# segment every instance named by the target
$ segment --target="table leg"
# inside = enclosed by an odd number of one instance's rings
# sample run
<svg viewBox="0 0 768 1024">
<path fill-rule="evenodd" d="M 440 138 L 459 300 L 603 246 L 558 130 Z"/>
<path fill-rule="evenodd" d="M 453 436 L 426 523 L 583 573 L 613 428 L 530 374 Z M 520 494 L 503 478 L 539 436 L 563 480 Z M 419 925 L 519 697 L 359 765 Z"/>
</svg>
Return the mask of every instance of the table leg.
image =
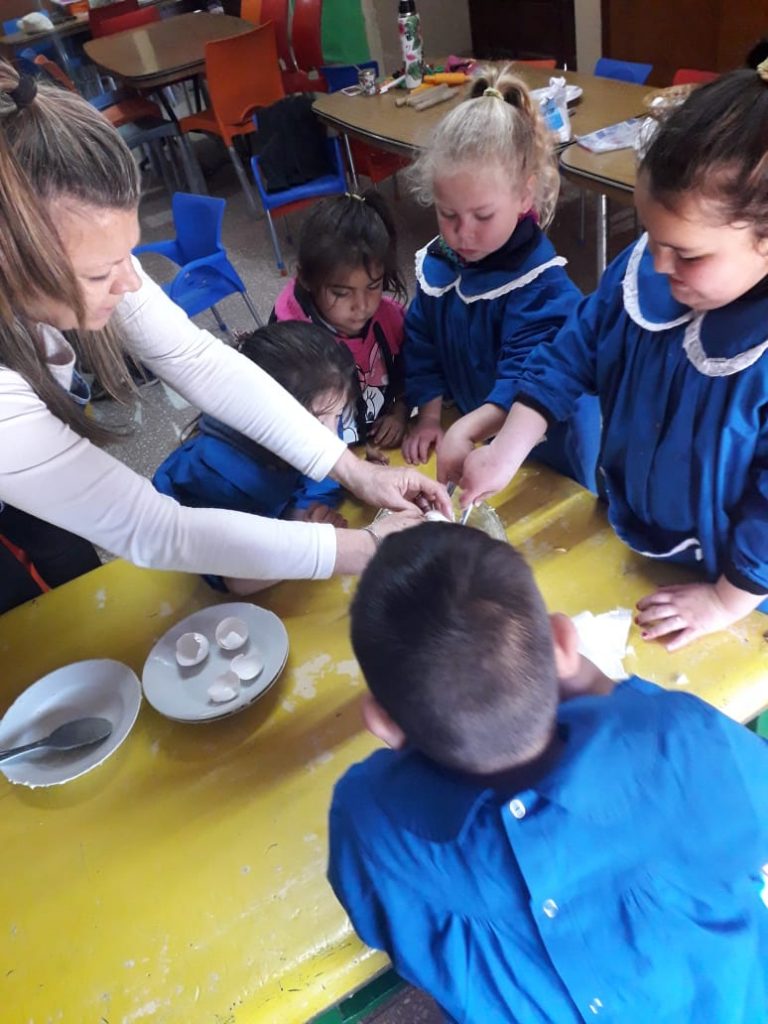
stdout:
<svg viewBox="0 0 768 1024">
<path fill-rule="evenodd" d="M 607 196 L 603 193 L 599 193 L 597 196 L 596 211 L 597 209 L 596 240 L 597 275 L 598 283 L 606 267 L 607 257 L 607 242 L 608 230 L 607 207 Z"/>
<path fill-rule="evenodd" d="M 359 188 L 359 184 L 348 135 L 344 132 L 342 136 L 343 137 L 350 173 L 351 180 L 354 191 L 357 192 Z"/>
</svg>

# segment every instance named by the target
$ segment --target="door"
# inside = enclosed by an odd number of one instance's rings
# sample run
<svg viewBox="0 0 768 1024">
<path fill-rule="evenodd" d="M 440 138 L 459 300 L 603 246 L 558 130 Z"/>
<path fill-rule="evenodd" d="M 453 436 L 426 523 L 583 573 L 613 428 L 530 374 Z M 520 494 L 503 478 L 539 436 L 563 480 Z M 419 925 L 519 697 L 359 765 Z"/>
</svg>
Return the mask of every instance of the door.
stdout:
<svg viewBox="0 0 768 1024">
<path fill-rule="evenodd" d="M 558 67 L 566 66 L 570 69 L 576 69 L 576 57 L 574 0 L 470 0 L 469 6 L 474 56 L 479 59 L 538 59 L 555 58 Z"/>
</svg>

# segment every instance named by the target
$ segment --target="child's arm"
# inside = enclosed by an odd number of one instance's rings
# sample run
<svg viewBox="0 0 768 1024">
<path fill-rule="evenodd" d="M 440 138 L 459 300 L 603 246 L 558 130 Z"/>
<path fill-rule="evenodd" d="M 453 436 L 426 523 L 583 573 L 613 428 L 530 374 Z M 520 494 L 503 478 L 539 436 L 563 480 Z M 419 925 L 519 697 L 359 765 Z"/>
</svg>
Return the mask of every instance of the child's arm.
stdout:
<svg viewBox="0 0 768 1024">
<path fill-rule="evenodd" d="M 585 393 L 595 393 L 597 389 L 597 352 L 603 310 L 613 297 L 616 282 L 607 282 L 593 295 L 581 301 L 554 339 L 538 345 L 527 358 L 516 382 L 504 384 L 518 395 L 504 424 L 490 444 L 470 452 L 466 458 L 461 476 L 462 504 L 480 500 L 505 487 L 532 449 L 544 436 L 549 421 L 566 421 L 572 416 L 578 399 Z M 496 423 L 487 412 L 481 412 L 480 423 L 483 430 Z M 502 404 L 507 399 L 495 388 L 489 399 L 495 395 Z"/>
<path fill-rule="evenodd" d="M 336 509 L 344 494 L 339 484 L 330 478 L 317 482 L 307 477 L 303 477 L 289 504 L 283 517 L 292 520 L 315 522 L 328 522 L 339 529 L 347 526 L 347 520 Z"/>
<path fill-rule="evenodd" d="M 495 436 L 502 429 L 508 411 L 495 404 L 487 403 L 457 420 L 447 431 L 437 445 L 437 478 L 442 482 L 459 481 L 466 458 L 478 443 Z"/>
<path fill-rule="evenodd" d="M 409 408 L 418 407 L 418 414 L 410 423 L 403 445 L 403 454 L 406 462 L 414 464 L 424 463 L 428 460 L 432 447 L 439 441 L 443 433 L 440 423 L 442 399 L 447 390 L 433 330 L 424 304 L 437 300 L 425 298 L 420 288 L 409 306 L 405 320 L 405 338 L 403 350 L 406 398 Z"/>
<path fill-rule="evenodd" d="M 674 651 L 707 634 L 724 629 L 748 615 L 765 599 L 766 594 L 756 594 L 737 588 L 722 575 L 715 584 L 703 583 L 663 587 L 638 602 L 637 624 L 643 628 L 642 637 L 646 640 L 660 640 L 668 651 Z"/>
</svg>

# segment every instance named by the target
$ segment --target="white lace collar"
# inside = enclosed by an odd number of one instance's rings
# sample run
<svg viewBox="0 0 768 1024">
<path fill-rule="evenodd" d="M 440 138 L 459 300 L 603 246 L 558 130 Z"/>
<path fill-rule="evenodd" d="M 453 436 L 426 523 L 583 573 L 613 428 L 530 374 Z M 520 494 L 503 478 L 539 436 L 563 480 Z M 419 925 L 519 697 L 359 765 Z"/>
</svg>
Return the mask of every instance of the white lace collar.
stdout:
<svg viewBox="0 0 768 1024">
<path fill-rule="evenodd" d="M 768 339 L 730 358 L 708 357 L 701 341 L 701 331 L 707 312 L 696 313 L 692 310 L 670 321 L 664 322 L 649 321 L 641 312 L 639 298 L 639 273 L 641 261 L 647 247 L 648 237 L 646 232 L 637 242 L 630 256 L 622 284 L 624 308 L 632 320 L 639 326 L 648 331 L 659 332 L 687 324 L 683 339 L 683 348 L 690 363 L 702 374 L 709 377 L 723 377 L 733 375 L 753 365 L 768 348 Z"/>
<path fill-rule="evenodd" d="M 556 256 L 531 269 L 519 277 L 505 283 L 498 287 L 476 295 L 465 295 L 461 290 L 461 274 L 458 270 L 453 280 L 445 285 L 433 285 L 427 282 L 423 268 L 429 247 L 439 236 L 432 240 L 415 254 L 415 271 L 417 282 L 424 293 L 432 297 L 440 298 L 454 289 L 457 295 L 465 304 L 496 299 L 515 290 L 525 287 L 547 270 L 553 267 L 565 267 L 568 261 L 564 257 Z"/>
</svg>

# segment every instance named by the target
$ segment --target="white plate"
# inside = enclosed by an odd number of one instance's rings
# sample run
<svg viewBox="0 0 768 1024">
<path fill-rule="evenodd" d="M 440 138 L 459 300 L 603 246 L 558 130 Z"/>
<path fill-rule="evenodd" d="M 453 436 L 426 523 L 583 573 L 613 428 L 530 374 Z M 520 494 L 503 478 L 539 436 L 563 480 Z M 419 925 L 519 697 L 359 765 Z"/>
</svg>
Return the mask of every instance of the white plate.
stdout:
<svg viewBox="0 0 768 1024">
<path fill-rule="evenodd" d="M 569 105 L 575 102 L 583 95 L 583 88 L 576 85 L 566 84 L 566 100 Z M 541 103 L 549 94 L 552 90 L 552 86 L 548 86 L 531 90 L 530 95 Z"/>
<path fill-rule="evenodd" d="M 248 603 L 231 603 L 212 606 L 198 611 L 175 625 L 158 641 L 146 660 L 142 675 L 142 683 L 146 698 L 157 711 L 169 718 L 185 722 L 202 722 L 228 717 L 253 703 L 276 681 L 285 665 L 288 654 L 288 636 L 282 621 L 270 611 Z M 234 657 L 254 651 L 259 651 L 264 663 L 263 670 L 255 679 L 242 681 L 239 695 L 230 702 L 218 704 L 212 702 L 208 695 L 208 688 L 216 678 L 228 670 Z M 210 640 L 210 653 L 202 663 L 190 668 L 182 668 L 177 664 L 175 653 L 177 639 L 185 632 L 203 633 Z M 249 628 L 249 637 L 245 645 L 233 651 L 224 651 L 217 645 L 214 634 L 217 624 L 228 615 L 243 619 Z"/>
<path fill-rule="evenodd" d="M 45 676 L 25 690 L 10 707 L 0 723 L 0 750 L 45 737 L 61 724 L 85 717 L 104 717 L 113 724 L 113 732 L 99 745 L 68 751 L 40 749 L 0 763 L 0 770 L 10 782 L 25 785 L 32 788 L 62 784 L 81 776 L 103 762 L 119 747 L 134 725 L 141 704 L 141 689 L 137 676 L 127 665 L 108 659 L 95 659 L 67 665 Z"/>
</svg>

